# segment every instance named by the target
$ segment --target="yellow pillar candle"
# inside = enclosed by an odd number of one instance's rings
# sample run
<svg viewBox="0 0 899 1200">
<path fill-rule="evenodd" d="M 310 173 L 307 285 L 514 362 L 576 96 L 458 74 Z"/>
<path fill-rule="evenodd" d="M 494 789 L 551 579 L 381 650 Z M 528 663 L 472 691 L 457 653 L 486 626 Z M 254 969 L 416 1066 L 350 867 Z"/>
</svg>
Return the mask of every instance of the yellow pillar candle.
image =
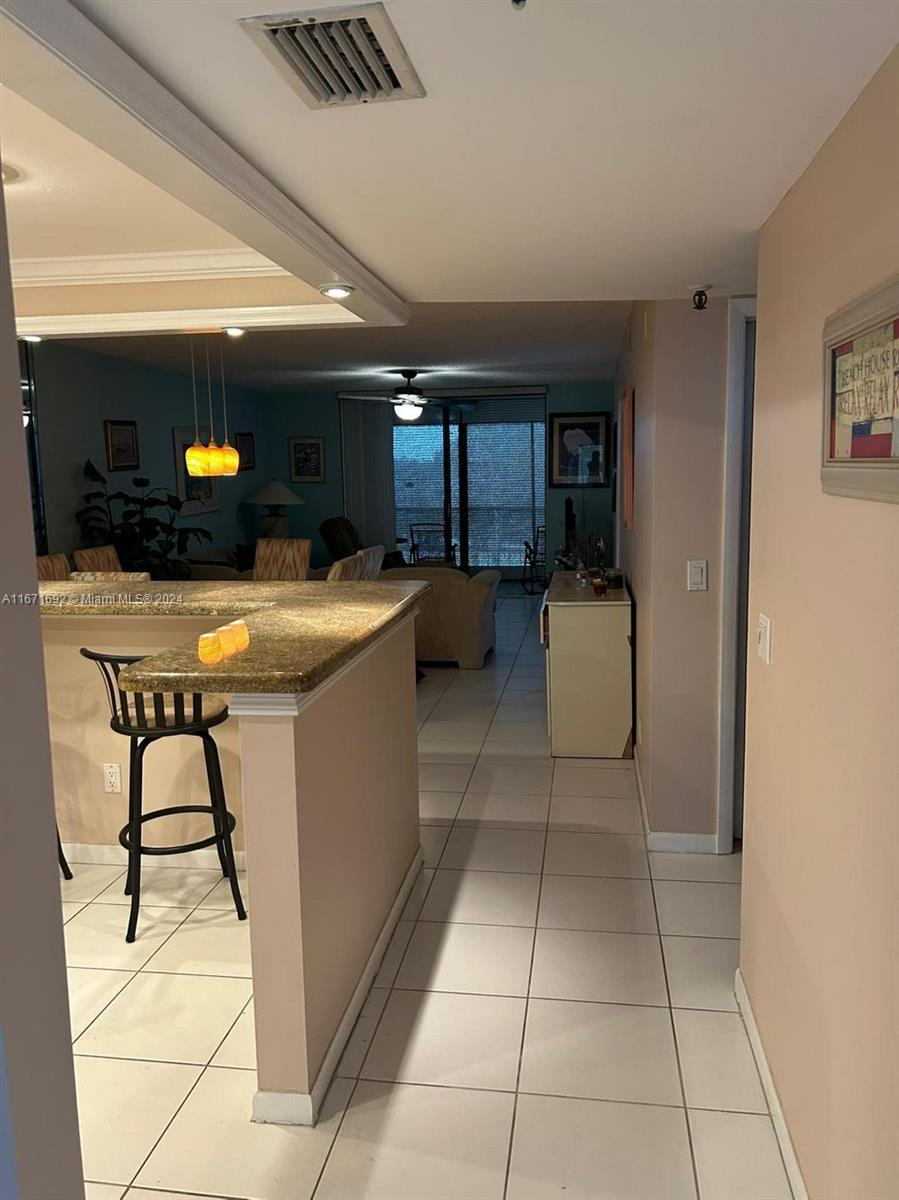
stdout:
<svg viewBox="0 0 899 1200">
<path fill-rule="evenodd" d="M 227 624 L 217 628 L 216 633 L 225 657 L 235 653 L 238 648 L 236 635 L 231 625 Z"/>
<path fill-rule="evenodd" d="M 242 651 L 248 648 L 250 641 L 250 636 L 245 620 L 239 619 L 230 623 L 229 627 L 233 630 L 236 642 L 236 647 L 238 651 Z"/>
<path fill-rule="evenodd" d="M 224 651 L 217 633 L 204 633 L 199 636 L 198 643 L 198 656 L 200 661 L 206 664 L 214 664 L 220 662 L 224 656 Z"/>
</svg>

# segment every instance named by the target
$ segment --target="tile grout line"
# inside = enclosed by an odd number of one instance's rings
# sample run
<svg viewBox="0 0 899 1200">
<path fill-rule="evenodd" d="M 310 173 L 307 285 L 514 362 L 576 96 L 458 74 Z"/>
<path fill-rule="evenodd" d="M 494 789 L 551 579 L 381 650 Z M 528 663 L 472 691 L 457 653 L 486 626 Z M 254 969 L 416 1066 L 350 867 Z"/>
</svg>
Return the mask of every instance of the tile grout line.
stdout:
<svg viewBox="0 0 899 1200">
<path fill-rule="evenodd" d="M 650 876 L 650 883 L 656 917 L 658 945 L 662 966 L 668 1005 L 668 1013 L 682 1099 L 682 1108 L 686 1130 L 694 1188 L 697 1199 L 701 1197 L 697 1165 L 685 1088 L 683 1068 L 672 1003 L 669 978 L 654 883 Z"/>
<path fill-rule="evenodd" d="M 515 1083 L 515 1089 L 509 1133 L 503 1188 L 504 1200 L 508 1193 L 518 1109 L 520 1081 L 527 1034 L 527 1029 L 540 909 L 542 894 L 551 806 L 551 798 L 547 806 L 536 906 L 534 914 L 534 924 L 525 1001 Z M 550 798 L 555 774 L 555 762 L 553 762 L 550 778 Z"/>
</svg>

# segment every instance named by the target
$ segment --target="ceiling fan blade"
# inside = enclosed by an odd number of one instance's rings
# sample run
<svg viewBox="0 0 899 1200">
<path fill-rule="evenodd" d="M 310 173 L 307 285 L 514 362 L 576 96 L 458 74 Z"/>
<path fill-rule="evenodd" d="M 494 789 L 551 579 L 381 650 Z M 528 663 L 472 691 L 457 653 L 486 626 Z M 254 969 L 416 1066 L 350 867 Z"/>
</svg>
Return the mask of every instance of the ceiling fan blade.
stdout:
<svg viewBox="0 0 899 1200">
<path fill-rule="evenodd" d="M 384 395 L 377 395 L 361 393 L 358 394 L 345 392 L 340 392 L 340 398 L 346 399 L 375 402 L 383 402 L 396 403 L 395 397 Z"/>
</svg>

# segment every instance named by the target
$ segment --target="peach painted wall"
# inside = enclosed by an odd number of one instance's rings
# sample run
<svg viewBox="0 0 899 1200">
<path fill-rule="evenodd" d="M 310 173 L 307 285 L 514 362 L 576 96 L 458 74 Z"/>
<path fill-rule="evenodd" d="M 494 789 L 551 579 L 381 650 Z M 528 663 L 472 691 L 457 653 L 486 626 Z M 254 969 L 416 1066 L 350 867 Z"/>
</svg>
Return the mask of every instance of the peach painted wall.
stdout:
<svg viewBox="0 0 899 1200">
<path fill-rule="evenodd" d="M 78 1131 L 54 825 L 50 749 L 38 609 L 34 604 L 0 603 L 0 670 L 4 683 L 0 744 L 2 769 L 0 835 L 0 1035 L 4 1049 L 5 1071 L 0 1063 L 0 1149 L 7 1158 L 0 1173 L 7 1197 L 12 1179 L 13 1195 L 32 1200 L 78 1200 L 84 1195 Z M 0 193 L 0 478 L 3 482 L 3 528 L 0 561 L 0 594 L 34 594 L 37 584 L 26 455 L 21 420 L 21 402 L 3 201 Z"/>
<path fill-rule="evenodd" d="M 713 835 L 717 818 L 723 471 L 726 396 L 727 301 L 713 298 L 704 312 L 695 311 L 690 300 L 636 304 L 631 321 L 628 354 L 620 383 L 635 385 L 635 517 L 633 533 L 622 532 L 622 562 L 629 576 L 637 607 L 637 754 L 651 831 Z M 708 591 L 686 591 L 687 559 L 708 559 Z"/>
<path fill-rule="evenodd" d="M 636 651 L 634 688 L 637 724 L 634 734 L 644 791 L 651 795 L 652 769 L 652 719 L 651 704 L 652 662 L 652 578 L 655 380 L 655 302 L 639 302 L 634 305 L 628 328 L 617 389 L 619 401 L 626 387 L 633 386 L 635 390 L 634 423 L 634 518 L 632 531 L 625 530 L 622 520 L 620 527 L 619 561 L 627 576 L 635 602 L 634 608 Z"/>
<path fill-rule="evenodd" d="M 899 510 L 893 505 L 824 495 L 819 479 L 822 391 L 822 328 L 828 315 L 884 282 L 899 269 L 899 52 L 895 50 L 761 230 L 749 622 L 762 610 L 773 619 L 773 662 L 767 667 L 755 654 L 749 658 L 744 862 L 742 972 L 811 1200 L 893 1200 L 899 1192 L 896 1050 L 897 817 L 899 794 L 899 666 L 896 638 L 899 603 Z"/>
</svg>

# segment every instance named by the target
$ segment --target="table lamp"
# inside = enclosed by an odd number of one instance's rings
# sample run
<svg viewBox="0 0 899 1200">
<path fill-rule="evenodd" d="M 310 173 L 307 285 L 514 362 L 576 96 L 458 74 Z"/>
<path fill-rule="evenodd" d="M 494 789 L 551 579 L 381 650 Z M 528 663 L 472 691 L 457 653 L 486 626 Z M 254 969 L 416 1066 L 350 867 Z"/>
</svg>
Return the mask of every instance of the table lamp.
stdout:
<svg viewBox="0 0 899 1200">
<path fill-rule="evenodd" d="M 288 517 L 282 510 L 285 506 L 303 505 L 304 501 L 285 485 L 273 478 L 258 491 L 246 499 L 245 503 L 263 506 L 266 510 L 260 521 L 260 536 L 271 538 L 287 537 L 288 532 Z"/>
</svg>

